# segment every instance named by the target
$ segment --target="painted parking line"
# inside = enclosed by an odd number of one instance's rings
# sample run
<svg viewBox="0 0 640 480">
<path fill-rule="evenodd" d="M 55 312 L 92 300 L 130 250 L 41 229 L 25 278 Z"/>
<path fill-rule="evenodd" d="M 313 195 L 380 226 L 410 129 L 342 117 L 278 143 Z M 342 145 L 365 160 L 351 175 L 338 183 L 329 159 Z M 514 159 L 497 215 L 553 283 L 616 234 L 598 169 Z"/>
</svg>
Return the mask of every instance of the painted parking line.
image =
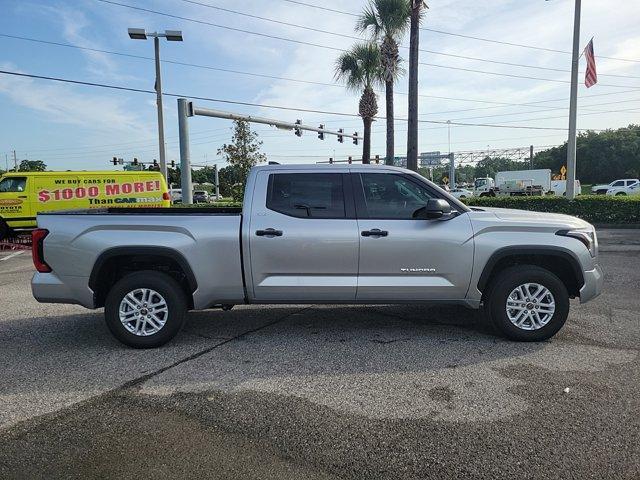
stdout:
<svg viewBox="0 0 640 480">
<path fill-rule="evenodd" d="M 5 257 L 1 258 L 0 257 L 0 261 L 5 261 L 18 256 L 19 255 L 20 255 L 25 252 L 23 251 L 18 251 L 16 252 L 11 254 Z"/>
</svg>

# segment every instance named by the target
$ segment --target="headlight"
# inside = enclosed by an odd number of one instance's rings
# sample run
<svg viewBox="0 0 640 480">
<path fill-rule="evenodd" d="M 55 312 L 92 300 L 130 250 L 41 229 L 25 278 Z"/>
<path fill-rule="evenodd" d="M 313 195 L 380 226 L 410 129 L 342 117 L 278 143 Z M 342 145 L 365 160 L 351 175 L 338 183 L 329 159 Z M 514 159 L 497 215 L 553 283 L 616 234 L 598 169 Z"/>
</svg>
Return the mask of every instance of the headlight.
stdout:
<svg viewBox="0 0 640 480">
<path fill-rule="evenodd" d="M 575 238 L 583 243 L 587 248 L 589 252 L 592 257 L 596 257 L 598 253 L 598 242 L 596 233 L 595 228 L 591 227 L 576 229 L 568 230 L 562 230 L 557 232 L 557 235 L 566 236 Z"/>
</svg>

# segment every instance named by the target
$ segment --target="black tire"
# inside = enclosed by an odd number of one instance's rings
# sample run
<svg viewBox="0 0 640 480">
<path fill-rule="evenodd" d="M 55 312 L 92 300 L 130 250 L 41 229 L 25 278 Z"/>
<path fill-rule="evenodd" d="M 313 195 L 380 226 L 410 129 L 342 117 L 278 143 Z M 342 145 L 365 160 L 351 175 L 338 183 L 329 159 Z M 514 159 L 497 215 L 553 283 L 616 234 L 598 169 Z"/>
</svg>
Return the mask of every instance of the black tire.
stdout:
<svg viewBox="0 0 640 480">
<path fill-rule="evenodd" d="M 520 265 L 510 267 L 499 273 L 489 288 L 485 304 L 485 310 L 495 327 L 505 336 L 510 339 L 520 341 L 540 341 L 548 339 L 555 335 L 563 326 L 568 316 L 570 304 L 567 289 L 560 279 L 553 273 L 543 268 L 532 265 Z M 547 324 L 536 330 L 526 330 L 518 327 L 512 323 L 507 315 L 506 306 L 507 299 L 514 289 L 526 283 L 537 283 L 547 288 L 552 293 L 555 304 L 555 312 Z"/>
<path fill-rule="evenodd" d="M 11 230 L 9 226 L 1 219 L 0 220 L 0 240 L 4 240 L 10 236 Z"/>
<path fill-rule="evenodd" d="M 116 339 L 126 345 L 136 348 L 152 348 L 160 346 L 171 340 L 182 328 L 186 320 L 187 300 L 181 286 L 171 277 L 165 273 L 149 270 L 129 274 L 118 281 L 110 290 L 105 300 L 105 318 L 107 326 Z M 139 288 L 144 288 L 153 290 L 162 296 L 166 303 L 167 311 L 164 325 L 155 333 L 145 336 L 137 335 L 127 330 L 120 320 L 119 308 L 122 301 L 127 294 Z"/>
</svg>

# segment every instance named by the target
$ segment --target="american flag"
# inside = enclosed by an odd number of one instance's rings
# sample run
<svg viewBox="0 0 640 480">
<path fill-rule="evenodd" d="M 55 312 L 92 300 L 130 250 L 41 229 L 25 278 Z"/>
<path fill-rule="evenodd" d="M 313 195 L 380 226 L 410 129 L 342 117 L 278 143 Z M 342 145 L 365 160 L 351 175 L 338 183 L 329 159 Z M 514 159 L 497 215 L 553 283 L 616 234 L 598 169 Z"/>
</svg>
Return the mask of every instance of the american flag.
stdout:
<svg viewBox="0 0 640 480">
<path fill-rule="evenodd" d="M 587 67 L 585 75 L 585 84 L 587 88 L 589 88 L 597 83 L 597 78 L 596 65 L 593 44 L 593 38 L 591 40 L 584 50 L 585 56 L 587 63 Z"/>
</svg>

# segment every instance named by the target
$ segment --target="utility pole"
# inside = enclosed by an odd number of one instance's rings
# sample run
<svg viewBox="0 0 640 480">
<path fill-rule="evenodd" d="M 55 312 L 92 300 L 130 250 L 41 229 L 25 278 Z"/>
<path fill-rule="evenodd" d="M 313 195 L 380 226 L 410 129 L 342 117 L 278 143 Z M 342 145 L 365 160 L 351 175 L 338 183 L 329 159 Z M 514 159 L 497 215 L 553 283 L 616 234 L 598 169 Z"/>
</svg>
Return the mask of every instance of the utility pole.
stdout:
<svg viewBox="0 0 640 480">
<path fill-rule="evenodd" d="M 13 150 L 14 168 L 15 173 L 16 172 L 18 171 L 17 158 L 16 152 L 17 151 Z"/>
<path fill-rule="evenodd" d="M 193 204 L 190 156 L 188 118 L 189 102 L 184 98 L 178 98 L 178 105 L 179 136 L 180 144 L 180 156 L 181 176 L 182 204 Z"/>
<path fill-rule="evenodd" d="M 450 165 L 449 168 L 450 172 L 449 173 L 449 186 L 451 189 L 455 188 L 455 167 L 454 156 L 451 150 L 451 121 L 447 119 L 448 131 L 448 153 Z"/>
<path fill-rule="evenodd" d="M 215 186 L 215 192 L 216 200 L 220 200 L 219 180 L 219 172 L 217 164 L 215 164 L 214 167 L 215 171 L 214 169 L 215 178 L 214 176 Z"/>
<path fill-rule="evenodd" d="M 530 169 L 533 169 L 533 165 L 534 151 L 534 147 L 532 144 L 530 147 Z"/>
<path fill-rule="evenodd" d="M 574 25 L 572 59 L 569 121 L 569 132 L 567 150 L 567 164 L 566 197 L 571 200 L 575 199 L 576 159 L 577 111 L 578 74 L 580 53 L 579 54 L 580 31 L 581 5 L 581 0 L 575 0 Z"/>
</svg>

